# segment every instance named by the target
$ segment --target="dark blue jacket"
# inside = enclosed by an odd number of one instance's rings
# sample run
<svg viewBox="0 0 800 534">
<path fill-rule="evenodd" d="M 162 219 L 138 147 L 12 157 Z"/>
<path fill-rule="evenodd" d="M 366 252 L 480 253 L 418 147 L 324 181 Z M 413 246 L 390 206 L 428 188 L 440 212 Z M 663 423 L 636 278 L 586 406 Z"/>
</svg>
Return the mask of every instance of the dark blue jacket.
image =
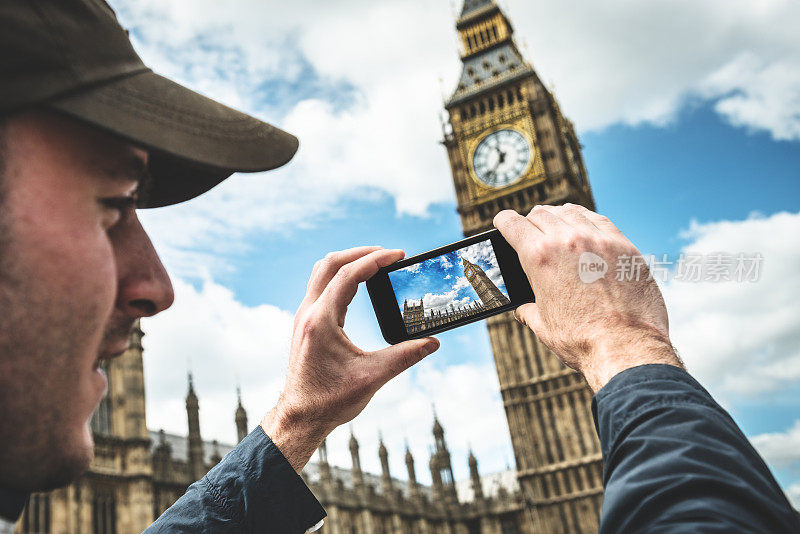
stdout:
<svg viewBox="0 0 800 534">
<path fill-rule="evenodd" d="M 741 532 L 800 533 L 800 521 L 767 466 L 726 411 L 715 402 L 706 390 L 685 371 L 669 365 L 647 365 L 626 370 L 612 378 L 593 398 L 592 409 L 603 452 L 605 493 L 600 528 L 600 533 L 736 533 Z"/>
<path fill-rule="evenodd" d="M 169 533 L 302 533 L 318 524 L 327 514 L 300 477 L 259 425 L 216 466 L 199 481 L 191 485 L 185 494 L 146 530 L 146 534 Z"/>
</svg>

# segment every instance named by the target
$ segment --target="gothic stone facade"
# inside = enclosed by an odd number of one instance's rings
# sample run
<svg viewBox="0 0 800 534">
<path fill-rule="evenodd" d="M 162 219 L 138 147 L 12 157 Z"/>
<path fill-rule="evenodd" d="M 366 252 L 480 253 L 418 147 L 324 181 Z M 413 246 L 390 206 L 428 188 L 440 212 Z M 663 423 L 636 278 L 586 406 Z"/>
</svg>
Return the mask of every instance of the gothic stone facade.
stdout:
<svg viewBox="0 0 800 534">
<path fill-rule="evenodd" d="M 142 332 L 138 325 L 132 335 L 131 346 L 124 355 L 108 364 L 109 390 L 92 421 L 95 444 L 95 458 L 88 472 L 71 486 L 51 492 L 33 495 L 14 533 L 92 534 L 124 534 L 141 532 L 182 495 L 188 486 L 218 463 L 232 446 L 202 440 L 199 422 L 199 400 L 190 374 L 186 405 L 189 436 L 181 436 L 147 430 L 145 423 Z M 530 523 L 523 496 L 513 478 L 492 476 L 485 480 L 480 478 L 474 454 L 469 456 L 470 480 L 459 485 L 453 479 L 451 461 L 441 424 L 436 420 L 434 426 L 435 452 L 431 455 L 430 464 L 433 486 L 417 483 L 414 459 L 406 449 L 407 481 L 394 478 L 389 471 L 388 452 L 382 441 L 378 453 L 383 468 L 380 476 L 361 471 L 358 441 L 351 436 L 352 467 L 346 470 L 329 464 L 324 442 L 319 451 L 320 461 L 307 466 L 301 475 L 329 513 L 321 533 L 340 534 L 523 534 Z M 235 414 L 238 442 L 248 433 L 247 415 L 240 398 Z"/>
<path fill-rule="evenodd" d="M 526 215 L 535 204 L 580 204 L 594 210 L 595 206 L 574 127 L 562 114 L 557 101 L 516 47 L 510 21 L 493 0 L 466 0 L 456 26 L 462 46 L 462 72 L 455 91 L 445 105 L 449 119 L 444 125 L 444 144 L 449 158 L 464 235 L 469 236 L 492 228 L 493 215 L 507 208 Z M 538 532 L 597 532 L 602 496 L 602 458 L 589 407 L 592 395 L 581 377 L 561 363 L 529 329 L 517 323 L 510 312 L 490 318 L 487 322 L 515 457 L 519 484 L 533 510 L 534 529 Z"/>
<path fill-rule="evenodd" d="M 507 305 L 510 301 L 491 280 L 481 267 L 470 262 L 466 259 L 462 259 L 464 274 L 480 299 L 480 303 L 476 301 L 469 305 L 461 306 L 457 308 L 451 304 L 450 309 L 440 310 L 431 310 L 427 315 L 421 298 L 419 304 L 404 302 L 402 316 L 407 332 L 411 334 L 460 320 L 474 315 L 483 311 Z"/>
</svg>

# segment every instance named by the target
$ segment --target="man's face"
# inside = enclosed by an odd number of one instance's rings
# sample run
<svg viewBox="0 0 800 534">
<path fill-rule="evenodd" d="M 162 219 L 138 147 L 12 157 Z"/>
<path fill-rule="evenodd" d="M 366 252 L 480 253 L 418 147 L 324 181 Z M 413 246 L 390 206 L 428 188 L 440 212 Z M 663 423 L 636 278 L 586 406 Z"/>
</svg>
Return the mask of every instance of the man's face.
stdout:
<svg viewBox="0 0 800 534">
<path fill-rule="evenodd" d="M 100 359 L 119 355 L 128 347 L 128 335 L 136 318 L 154 315 L 170 306 L 174 297 L 169 279 L 133 209 L 139 180 L 145 173 L 148 153 L 93 127 L 44 111 L 17 114 L 5 120 L 3 157 L 5 170 L 0 175 L 0 485 L 23 490 L 44 490 L 66 484 L 87 469 L 94 451 L 89 422 L 108 384 L 98 368 Z"/>
</svg>

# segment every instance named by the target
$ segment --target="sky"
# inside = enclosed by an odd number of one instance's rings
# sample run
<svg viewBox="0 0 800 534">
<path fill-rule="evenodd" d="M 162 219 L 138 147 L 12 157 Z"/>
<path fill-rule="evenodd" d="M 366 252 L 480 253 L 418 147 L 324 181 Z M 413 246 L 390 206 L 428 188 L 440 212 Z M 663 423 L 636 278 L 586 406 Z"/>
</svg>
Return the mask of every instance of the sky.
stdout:
<svg viewBox="0 0 800 534">
<path fill-rule="evenodd" d="M 204 438 L 234 441 L 235 386 L 239 381 L 252 427 L 275 402 L 283 383 L 293 315 L 302 298 L 313 263 L 328 252 L 363 244 L 378 244 L 416 254 L 460 239 L 461 232 L 447 157 L 441 143 L 442 102 L 454 88 L 460 67 L 454 22 L 460 3 L 441 0 L 354 0 L 275 3 L 252 0 L 111 0 L 142 58 L 158 72 L 297 134 L 302 147 L 290 165 L 266 174 L 236 175 L 205 195 L 178 206 L 142 212 L 141 217 L 172 276 L 176 292 L 176 305 L 157 317 L 143 321 L 148 427 L 185 434 L 186 371 L 193 370 Z M 664 281 L 662 287 L 670 316 L 670 334 L 690 372 L 727 408 L 767 461 L 794 504 L 800 505 L 800 298 L 800 149 L 800 3 L 783 0 L 710 0 L 699 2 L 606 0 L 501 0 L 522 50 L 577 127 L 598 211 L 608 216 L 644 253 L 677 257 L 682 253 L 761 253 L 764 265 L 757 282 Z M 351 426 L 361 443 L 363 468 L 378 472 L 378 432 L 383 431 L 393 475 L 404 477 L 403 442 L 407 439 L 420 467 L 425 465 L 431 443 L 432 403 L 444 426 L 457 480 L 467 477 L 467 450 L 473 447 L 482 472 L 502 471 L 513 459 L 485 325 L 479 322 L 441 335 L 442 349 L 383 388 Z M 351 304 L 345 330 L 356 343 L 368 350 L 385 346 L 363 289 Z M 348 428 L 339 428 L 329 438 L 329 457 L 336 464 L 349 467 Z M 430 481 L 428 472 L 419 468 L 420 481 Z"/>
<path fill-rule="evenodd" d="M 426 315 L 430 312 L 443 312 L 452 308 L 458 309 L 482 302 L 464 274 L 463 259 L 479 266 L 499 289 L 508 297 L 504 281 L 490 239 L 388 273 L 401 314 L 407 300 L 409 304 L 418 305 L 422 301 Z"/>
</svg>

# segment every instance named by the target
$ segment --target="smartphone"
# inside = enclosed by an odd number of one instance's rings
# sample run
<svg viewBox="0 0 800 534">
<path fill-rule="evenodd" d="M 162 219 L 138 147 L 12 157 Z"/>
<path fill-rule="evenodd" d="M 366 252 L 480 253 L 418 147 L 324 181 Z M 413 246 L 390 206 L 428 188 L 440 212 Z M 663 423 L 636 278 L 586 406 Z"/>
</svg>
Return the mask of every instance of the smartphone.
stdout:
<svg viewBox="0 0 800 534">
<path fill-rule="evenodd" d="M 391 344 L 435 334 L 490 317 L 536 300 L 516 253 L 497 230 L 491 230 L 425 253 L 404 259 L 381 269 L 365 283 L 384 339 Z"/>
</svg>

